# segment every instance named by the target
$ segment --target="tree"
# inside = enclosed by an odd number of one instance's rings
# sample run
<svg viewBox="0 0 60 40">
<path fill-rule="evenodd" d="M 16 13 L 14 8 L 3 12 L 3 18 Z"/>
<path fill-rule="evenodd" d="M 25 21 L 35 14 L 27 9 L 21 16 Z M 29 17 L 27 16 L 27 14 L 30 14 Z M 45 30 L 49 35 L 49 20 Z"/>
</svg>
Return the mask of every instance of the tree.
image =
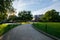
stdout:
<svg viewBox="0 0 60 40">
<path fill-rule="evenodd" d="M 6 13 L 4 14 L 5 13 L 0 13 L 0 21 L 4 21 L 2 20 L 7 19 L 7 14 Z"/>
<path fill-rule="evenodd" d="M 8 19 L 9 21 L 13 22 L 17 20 L 17 16 L 15 15 L 10 15 Z"/>
<path fill-rule="evenodd" d="M 11 11 L 9 10 L 12 9 L 12 1 L 14 0 L 0 0 L 0 21 L 1 21 L 7 18 L 7 11 Z"/>
<path fill-rule="evenodd" d="M 31 21 L 33 17 L 32 16 L 31 11 L 21 11 L 20 13 L 19 11 L 18 17 L 19 15 L 19 20 L 24 22 L 29 21 Z"/>
<path fill-rule="evenodd" d="M 58 21 L 59 19 L 59 12 L 55 11 L 57 10 L 52 9 L 52 10 L 46 12 L 45 14 L 41 19 L 41 20 L 46 21 Z"/>
<path fill-rule="evenodd" d="M 12 1 L 14 0 L 0 0 L 0 12 L 4 13 L 8 10 L 12 8 Z"/>
</svg>

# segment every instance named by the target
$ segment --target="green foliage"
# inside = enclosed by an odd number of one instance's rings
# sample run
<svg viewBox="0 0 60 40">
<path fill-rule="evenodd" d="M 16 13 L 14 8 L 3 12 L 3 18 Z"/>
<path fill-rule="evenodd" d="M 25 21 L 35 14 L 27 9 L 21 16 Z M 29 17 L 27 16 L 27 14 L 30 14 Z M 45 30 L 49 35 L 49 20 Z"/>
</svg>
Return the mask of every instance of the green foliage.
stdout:
<svg viewBox="0 0 60 40">
<path fill-rule="evenodd" d="M 35 23 L 33 24 L 35 28 L 36 28 L 43 31 L 48 33 L 52 35 L 60 38 L 60 23 L 48 22 L 47 23 L 45 22 L 46 23 L 42 22 L 40 23 Z"/>
<path fill-rule="evenodd" d="M 59 12 L 55 11 L 57 10 L 52 9 L 52 10 L 46 12 L 45 14 L 41 19 L 41 20 L 46 21 L 51 21 L 51 22 L 55 21 L 59 21 Z"/>
<path fill-rule="evenodd" d="M 18 17 L 19 15 L 19 20 L 23 22 L 29 21 L 32 20 L 32 16 L 30 11 L 21 11 L 20 13 L 19 11 Z"/>
<path fill-rule="evenodd" d="M 15 15 L 10 15 L 8 19 L 9 21 L 13 21 L 12 22 L 17 20 L 17 16 Z"/>
<path fill-rule="evenodd" d="M 0 13 L 0 21 L 5 20 L 3 19 L 7 19 L 7 14 L 5 13 Z"/>
<path fill-rule="evenodd" d="M 14 0 L 0 0 L 0 21 L 1 21 L 7 18 L 7 13 L 6 15 L 7 11 L 10 11 L 11 8 L 12 10 L 12 1 Z"/>
<path fill-rule="evenodd" d="M 4 13 L 8 10 L 12 8 L 12 1 L 14 0 L 0 0 L 0 12 Z"/>
<path fill-rule="evenodd" d="M 0 36 L 1 36 L 13 28 L 19 25 L 20 24 L 0 24 Z"/>
</svg>

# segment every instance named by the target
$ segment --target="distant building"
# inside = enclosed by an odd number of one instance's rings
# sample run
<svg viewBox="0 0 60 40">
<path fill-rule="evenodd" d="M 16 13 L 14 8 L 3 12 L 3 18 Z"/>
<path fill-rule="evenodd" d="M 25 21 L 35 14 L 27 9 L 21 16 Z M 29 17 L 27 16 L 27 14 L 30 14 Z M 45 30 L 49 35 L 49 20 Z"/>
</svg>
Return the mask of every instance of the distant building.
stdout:
<svg viewBox="0 0 60 40">
<path fill-rule="evenodd" d="M 44 15 L 35 15 L 34 17 L 36 22 L 40 20 L 40 18 Z"/>
</svg>

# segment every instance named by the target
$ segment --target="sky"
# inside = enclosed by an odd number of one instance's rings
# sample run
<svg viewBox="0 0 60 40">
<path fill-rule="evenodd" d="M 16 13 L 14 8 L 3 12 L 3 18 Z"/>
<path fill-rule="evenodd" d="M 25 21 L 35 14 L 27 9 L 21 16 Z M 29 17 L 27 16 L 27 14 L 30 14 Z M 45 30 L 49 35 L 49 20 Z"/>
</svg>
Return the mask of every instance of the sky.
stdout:
<svg viewBox="0 0 60 40">
<path fill-rule="evenodd" d="M 30 12 L 34 15 L 39 15 L 43 14 L 47 11 L 52 9 L 56 9 L 55 10 L 60 12 L 60 0 L 15 0 L 13 3 L 13 7 L 16 9 L 17 13 L 24 10 L 28 11 L 32 11 Z"/>
</svg>

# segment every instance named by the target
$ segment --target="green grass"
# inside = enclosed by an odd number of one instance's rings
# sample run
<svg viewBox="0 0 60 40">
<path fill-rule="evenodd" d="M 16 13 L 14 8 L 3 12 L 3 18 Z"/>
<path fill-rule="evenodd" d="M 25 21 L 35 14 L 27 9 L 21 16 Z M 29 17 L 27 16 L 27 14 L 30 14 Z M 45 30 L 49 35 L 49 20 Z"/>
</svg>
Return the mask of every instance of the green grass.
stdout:
<svg viewBox="0 0 60 40">
<path fill-rule="evenodd" d="M 48 33 L 59 38 L 60 38 L 60 23 L 56 22 L 58 23 L 52 22 L 41 22 L 39 23 L 35 23 L 32 25 L 36 28 L 38 28 L 38 29 Z"/>
<path fill-rule="evenodd" d="M 0 36 L 1 36 L 13 28 L 19 25 L 20 24 L 8 24 L 10 25 L 6 24 L 0 24 Z"/>
</svg>

